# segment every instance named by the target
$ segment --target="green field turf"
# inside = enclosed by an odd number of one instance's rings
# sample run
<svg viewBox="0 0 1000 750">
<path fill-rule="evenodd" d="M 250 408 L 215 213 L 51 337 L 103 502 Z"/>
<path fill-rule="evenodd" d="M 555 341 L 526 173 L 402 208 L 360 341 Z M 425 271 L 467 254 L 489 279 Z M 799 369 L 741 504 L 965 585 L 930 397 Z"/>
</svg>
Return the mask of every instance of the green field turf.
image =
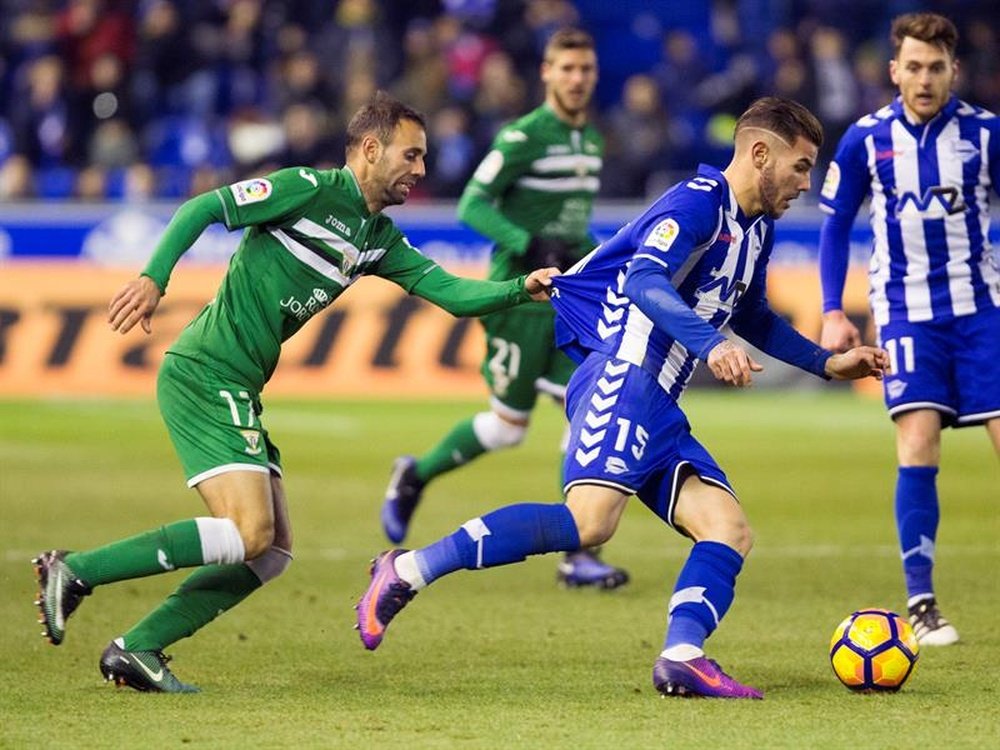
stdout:
<svg viewBox="0 0 1000 750">
<path fill-rule="evenodd" d="M 618 592 L 565 591 L 554 586 L 554 556 L 503 569 L 453 575 L 422 593 L 394 623 L 378 653 L 365 653 L 354 630 L 352 605 L 367 583 L 367 559 L 385 547 L 376 518 L 390 463 L 398 453 L 420 450 L 480 404 L 270 402 L 264 419 L 283 452 L 296 541 L 296 563 L 279 579 L 196 636 L 169 649 L 177 675 L 202 687 L 198 696 L 144 695 L 103 684 L 96 665 L 101 649 L 181 581 L 182 572 L 98 589 L 71 620 L 66 643 L 55 649 L 39 638 L 32 601 L 36 588 L 28 559 L 43 548 L 86 548 L 166 522 L 203 513 L 195 493 L 187 490 L 153 403 L 89 401 L 0 402 L 0 680 L 0 747 L 399 748 L 699 748 L 996 747 L 1000 736 L 1000 575 L 1000 471 L 983 429 L 946 433 L 942 477 L 943 521 L 938 542 L 938 592 L 945 612 L 964 638 L 957 647 L 925 651 L 912 681 L 897 695 L 859 696 L 839 686 L 827 663 L 827 643 L 834 626 L 855 608 L 905 606 L 892 514 L 894 475 L 892 428 L 878 402 L 840 393 L 690 393 L 685 402 L 697 435 L 713 451 L 741 495 L 757 535 L 757 545 L 740 579 L 734 605 L 708 651 L 738 678 L 766 691 L 763 703 L 660 699 L 650 684 L 651 665 L 661 647 L 667 598 L 688 546 L 635 501 L 605 555 L 631 571 L 633 583 Z M 558 410 L 545 404 L 525 446 L 486 458 L 435 483 L 418 513 L 411 543 L 424 544 L 500 503 L 556 498 L 556 450 L 562 427 Z"/>
</svg>

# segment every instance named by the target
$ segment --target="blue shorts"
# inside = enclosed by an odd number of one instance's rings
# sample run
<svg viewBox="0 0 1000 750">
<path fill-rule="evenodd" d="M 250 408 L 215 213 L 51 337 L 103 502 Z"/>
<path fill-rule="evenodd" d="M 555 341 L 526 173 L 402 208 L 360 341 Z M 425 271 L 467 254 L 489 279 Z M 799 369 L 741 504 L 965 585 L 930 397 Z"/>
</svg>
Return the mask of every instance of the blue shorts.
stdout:
<svg viewBox="0 0 1000 750">
<path fill-rule="evenodd" d="M 669 525 L 674 526 L 674 510 L 681 485 L 688 476 L 697 475 L 706 483 L 718 486 L 736 497 L 724 473 L 706 449 L 692 436 L 689 423 L 678 405 L 659 385 L 651 374 L 629 363 L 592 352 L 575 373 L 568 386 L 566 407 L 570 423 L 570 435 L 564 467 L 564 491 L 578 484 L 593 484 L 611 487 L 630 495 L 637 494 L 641 501 Z"/>
<path fill-rule="evenodd" d="M 893 372 L 885 378 L 883 385 L 886 406 L 891 417 L 919 409 L 932 409 L 941 413 L 943 425 L 961 427 L 982 424 L 990 419 L 1000 417 L 1000 308 L 945 320 L 914 323 L 906 321 L 891 322 L 878 329 L 878 343 L 889 352 Z"/>
</svg>

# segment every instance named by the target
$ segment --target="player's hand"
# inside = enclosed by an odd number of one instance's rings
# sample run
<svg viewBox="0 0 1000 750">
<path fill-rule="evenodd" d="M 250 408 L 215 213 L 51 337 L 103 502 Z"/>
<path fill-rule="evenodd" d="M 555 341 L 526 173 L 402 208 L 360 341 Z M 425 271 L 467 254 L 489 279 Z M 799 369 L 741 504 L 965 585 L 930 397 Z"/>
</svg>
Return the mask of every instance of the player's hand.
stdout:
<svg viewBox="0 0 1000 750">
<path fill-rule="evenodd" d="M 862 342 L 859 330 L 847 317 L 842 310 L 832 310 L 824 314 L 820 344 L 824 348 L 836 352 L 845 352 L 851 348 L 860 346 Z"/>
<path fill-rule="evenodd" d="M 745 349 L 729 340 L 725 340 L 714 347 L 708 355 L 707 363 L 714 376 L 719 380 L 737 387 L 744 387 L 752 385 L 752 372 L 763 372 L 763 366 L 753 360 Z"/>
<path fill-rule="evenodd" d="M 539 268 L 555 267 L 564 270 L 575 264 L 575 254 L 577 249 L 575 245 L 561 239 L 546 237 L 532 237 L 525 250 L 524 256 L 527 267 L 534 269 Z"/>
<path fill-rule="evenodd" d="M 835 354 L 828 359 L 825 366 L 825 371 L 827 375 L 836 380 L 851 380 L 872 377 L 878 380 L 882 380 L 885 374 L 890 371 L 890 361 L 886 351 L 877 347 L 865 346 L 859 346 L 840 354 Z"/>
<path fill-rule="evenodd" d="M 553 267 L 536 269 L 525 277 L 525 289 L 534 301 L 547 302 L 550 296 L 553 277 L 560 275 L 560 269 Z"/>
<path fill-rule="evenodd" d="M 112 330 L 125 334 L 134 327 L 136 323 L 141 323 L 142 328 L 147 334 L 151 333 L 151 316 L 157 307 L 162 295 L 156 283 L 148 276 L 141 276 L 126 283 L 112 299 L 109 305 L 108 321 Z"/>
</svg>

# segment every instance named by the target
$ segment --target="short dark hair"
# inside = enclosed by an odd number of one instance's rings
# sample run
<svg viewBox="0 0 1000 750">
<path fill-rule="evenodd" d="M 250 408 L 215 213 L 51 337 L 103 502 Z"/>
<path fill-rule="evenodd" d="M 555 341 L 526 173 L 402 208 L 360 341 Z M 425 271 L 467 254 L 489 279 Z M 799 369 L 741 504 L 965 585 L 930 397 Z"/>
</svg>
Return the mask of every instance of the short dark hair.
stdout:
<svg viewBox="0 0 1000 750">
<path fill-rule="evenodd" d="M 737 121 L 735 129 L 736 135 L 744 128 L 755 127 L 770 131 L 792 143 L 800 136 L 811 142 L 818 147 L 822 146 L 824 137 L 822 125 L 813 113 L 796 101 L 780 97 L 762 97 L 753 102 Z"/>
<path fill-rule="evenodd" d="M 404 119 L 414 121 L 426 130 L 426 121 L 424 115 L 394 98 L 383 90 L 378 90 L 369 102 L 359 109 L 352 117 L 347 127 L 346 136 L 346 151 L 349 153 L 360 144 L 363 137 L 369 133 L 374 133 L 380 142 L 384 145 L 389 143 L 399 122 Z"/>
<path fill-rule="evenodd" d="M 930 44 L 946 51 L 954 59 L 958 41 L 958 32 L 953 22 L 947 18 L 936 13 L 909 13 L 897 17 L 892 23 L 890 37 L 894 52 L 894 57 L 898 57 L 903 40 L 908 37 Z"/>
<path fill-rule="evenodd" d="M 548 60 L 554 54 L 559 51 L 573 49 L 595 49 L 594 39 L 589 33 L 581 29 L 572 27 L 565 27 L 557 30 L 548 40 L 544 49 L 544 59 Z"/>
</svg>

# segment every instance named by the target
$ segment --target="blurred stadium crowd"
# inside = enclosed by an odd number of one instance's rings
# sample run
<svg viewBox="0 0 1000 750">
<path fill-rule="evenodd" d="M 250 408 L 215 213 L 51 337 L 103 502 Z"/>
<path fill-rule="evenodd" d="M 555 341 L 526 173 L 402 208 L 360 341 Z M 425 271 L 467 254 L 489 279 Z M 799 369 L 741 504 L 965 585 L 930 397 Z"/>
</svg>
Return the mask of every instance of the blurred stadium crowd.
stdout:
<svg viewBox="0 0 1000 750">
<path fill-rule="evenodd" d="M 0 0 L 0 199 L 144 200 L 182 198 L 249 175 L 292 164 L 340 165 L 346 118 L 380 86 L 428 114 L 429 175 L 413 198 L 455 198 L 501 125 L 539 103 L 540 50 L 551 31 L 566 24 L 582 25 L 595 36 L 602 69 L 594 113 L 608 143 L 601 193 L 607 198 L 641 198 L 659 191 L 675 172 L 727 157 L 734 115 L 763 92 L 792 96 L 813 108 L 828 129 L 825 158 L 847 123 L 889 101 L 893 93 L 887 74 L 889 18 L 903 11 L 932 10 L 952 16 L 961 30 L 959 95 L 995 111 L 1000 105 L 1000 51 L 995 0 L 716 0 L 702 3 L 685 0 L 131 0 Z"/>
</svg>

